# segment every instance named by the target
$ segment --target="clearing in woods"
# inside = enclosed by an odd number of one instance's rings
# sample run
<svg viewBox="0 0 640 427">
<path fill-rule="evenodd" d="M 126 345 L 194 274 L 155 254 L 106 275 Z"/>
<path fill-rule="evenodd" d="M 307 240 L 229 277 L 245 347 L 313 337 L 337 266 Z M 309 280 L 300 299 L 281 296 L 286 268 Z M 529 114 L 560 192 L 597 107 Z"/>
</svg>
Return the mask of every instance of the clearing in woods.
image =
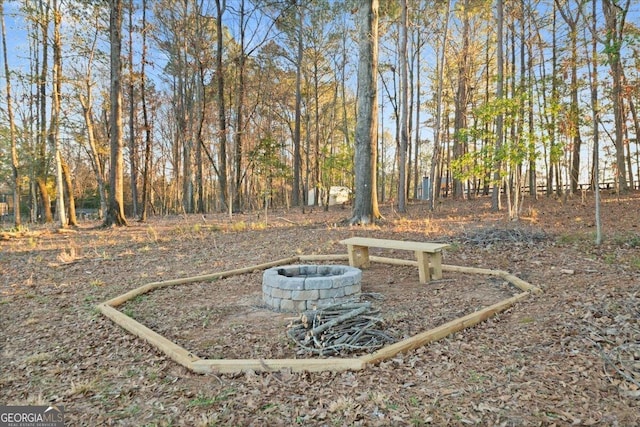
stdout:
<svg viewBox="0 0 640 427">
<path fill-rule="evenodd" d="M 453 425 L 474 423 L 484 425 L 638 425 L 640 421 L 640 266 L 640 193 L 605 197 L 603 205 L 604 244 L 594 247 L 593 200 L 569 199 L 566 204 L 554 199 L 527 200 L 519 223 L 506 222 L 504 213 L 491 214 L 488 200 L 444 201 L 433 214 L 422 204 L 413 204 L 402 218 L 384 206 L 385 221 L 373 227 L 340 227 L 349 212 L 340 208 L 303 214 L 298 210 L 273 212 L 266 223 L 256 214 L 236 215 L 231 222 L 224 215 L 160 217 L 125 229 L 91 229 L 96 223 L 83 223 L 78 231 L 60 234 L 37 226 L 22 235 L 0 232 L 0 403 L 15 405 L 55 403 L 65 405 L 67 425 Z M 98 313 L 95 305 L 147 283 L 234 269 L 295 255 L 347 253 L 340 241 L 353 236 L 449 243 L 443 263 L 509 271 L 544 290 L 544 294 L 526 299 L 495 318 L 442 340 L 357 372 L 294 373 L 290 372 L 197 375 L 188 371 Z M 286 337 L 287 315 L 265 311 L 260 305 L 261 271 L 215 281 L 167 288 L 134 298 L 118 309 L 204 358 L 303 357 Z M 512 295 L 515 290 L 499 278 L 446 272 L 442 280 L 420 285 L 415 267 L 376 264 L 364 271 L 363 290 L 380 295 L 379 304 L 389 332 L 402 339 Z"/>
</svg>

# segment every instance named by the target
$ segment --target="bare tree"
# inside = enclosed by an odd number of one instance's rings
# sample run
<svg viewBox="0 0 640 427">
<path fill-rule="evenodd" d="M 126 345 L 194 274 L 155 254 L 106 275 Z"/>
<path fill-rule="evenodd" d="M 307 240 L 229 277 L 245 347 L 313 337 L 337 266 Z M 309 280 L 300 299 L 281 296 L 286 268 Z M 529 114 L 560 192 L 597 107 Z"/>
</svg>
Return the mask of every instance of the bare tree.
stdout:
<svg viewBox="0 0 640 427">
<path fill-rule="evenodd" d="M 580 154 L 582 142 L 580 132 L 580 114 L 578 100 L 579 83 L 578 82 L 578 44 L 577 39 L 580 20 L 582 13 L 582 5 L 580 0 L 573 8 L 566 0 L 555 0 L 557 8 L 569 28 L 569 36 L 571 57 L 570 64 L 571 71 L 570 92 L 569 120 L 567 126 L 572 147 L 571 157 L 572 161 L 570 171 L 570 189 L 572 194 L 576 192 L 578 187 L 580 164 Z"/>
<path fill-rule="evenodd" d="M 100 202 L 99 218 L 102 219 L 106 216 L 107 206 L 107 199 L 105 181 L 104 152 L 106 151 L 103 147 L 106 143 L 104 137 L 102 142 L 99 137 L 100 133 L 96 124 L 96 119 L 93 109 L 93 92 L 92 88 L 94 84 L 92 71 L 94 67 L 97 39 L 100 29 L 98 23 L 99 19 L 96 15 L 95 20 L 95 31 L 93 34 L 93 39 L 89 42 L 85 56 L 87 60 L 86 69 L 82 77 L 78 77 L 78 96 L 82 111 L 85 126 L 88 145 L 87 151 L 89 156 L 92 168 L 95 174 Z"/>
</svg>

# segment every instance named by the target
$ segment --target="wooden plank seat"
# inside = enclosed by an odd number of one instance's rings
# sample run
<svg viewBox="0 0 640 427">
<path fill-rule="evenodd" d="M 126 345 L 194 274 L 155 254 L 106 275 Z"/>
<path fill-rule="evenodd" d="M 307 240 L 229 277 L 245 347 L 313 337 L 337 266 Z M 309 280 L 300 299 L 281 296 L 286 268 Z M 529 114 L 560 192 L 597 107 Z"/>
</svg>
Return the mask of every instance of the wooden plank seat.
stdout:
<svg viewBox="0 0 640 427">
<path fill-rule="evenodd" d="M 350 266 L 361 268 L 366 268 L 370 267 L 369 250 L 370 247 L 399 250 L 414 251 L 418 265 L 420 283 L 426 283 L 433 279 L 434 280 L 442 279 L 442 250 L 449 247 L 449 244 L 410 241 L 402 241 L 372 238 L 357 237 L 353 237 L 340 241 L 340 243 L 347 245 Z"/>
</svg>

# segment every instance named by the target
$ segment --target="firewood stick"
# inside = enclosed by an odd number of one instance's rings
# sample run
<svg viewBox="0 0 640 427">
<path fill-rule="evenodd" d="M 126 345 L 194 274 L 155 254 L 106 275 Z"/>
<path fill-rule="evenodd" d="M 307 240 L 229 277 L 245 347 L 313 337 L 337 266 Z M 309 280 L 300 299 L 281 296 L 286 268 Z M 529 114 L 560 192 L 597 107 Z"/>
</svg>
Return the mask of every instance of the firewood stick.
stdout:
<svg viewBox="0 0 640 427">
<path fill-rule="evenodd" d="M 336 324 L 359 315 L 365 312 L 368 307 L 364 306 L 351 311 L 344 314 L 311 330 L 312 335 L 316 336 L 322 332 L 330 328 Z"/>
</svg>

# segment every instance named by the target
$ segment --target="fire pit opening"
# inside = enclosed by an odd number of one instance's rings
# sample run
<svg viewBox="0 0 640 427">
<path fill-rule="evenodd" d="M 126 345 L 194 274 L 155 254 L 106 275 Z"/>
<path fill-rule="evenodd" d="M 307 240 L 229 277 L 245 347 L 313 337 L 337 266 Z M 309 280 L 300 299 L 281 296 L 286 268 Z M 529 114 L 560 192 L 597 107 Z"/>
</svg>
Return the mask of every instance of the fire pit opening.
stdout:
<svg viewBox="0 0 640 427">
<path fill-rule="evenodd" d="M 262 284 L 263 292 L 263 302 L 269 307 L 277 311 L 286 312 L 300 312 L 352 299 L 360 294 L 362 273 L 360 269 L 342 265 L 291 265 L 271 268 L 264 271 Z"/>
</svg>

